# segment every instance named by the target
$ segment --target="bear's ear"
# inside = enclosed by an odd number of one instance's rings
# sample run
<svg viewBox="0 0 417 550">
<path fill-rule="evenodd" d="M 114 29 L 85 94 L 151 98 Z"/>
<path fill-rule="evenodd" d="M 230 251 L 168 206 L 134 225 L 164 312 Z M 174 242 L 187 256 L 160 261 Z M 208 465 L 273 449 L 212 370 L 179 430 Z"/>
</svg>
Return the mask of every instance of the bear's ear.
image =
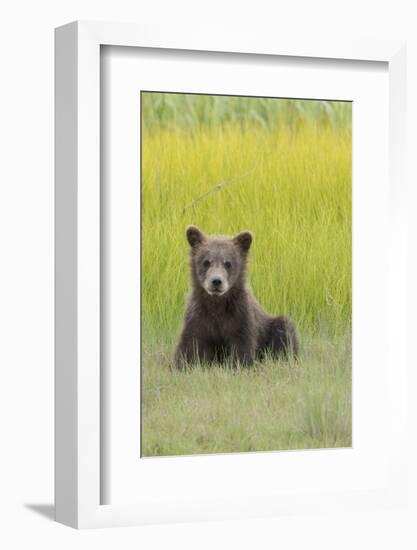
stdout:
<svg viewBox="0 0 417 550">
<path fill-rule="evenodd" d="M 253 235 L 249 231 L 245 231 L 238 234 L 233 240 L 235 244 L 239 247 L 241 251 L 246 252 L 248 251 L 251 245 L 253 239 Z"/>
<path fill-rule="evenodd" d="M 203 242 L 205 238 L 203 233 L 201 232 L 199 228 L 193 225 L 189 225 L 186 230 L 186 236 L 189 243 L 191 247 L 193 247 Z"/>
</svg>

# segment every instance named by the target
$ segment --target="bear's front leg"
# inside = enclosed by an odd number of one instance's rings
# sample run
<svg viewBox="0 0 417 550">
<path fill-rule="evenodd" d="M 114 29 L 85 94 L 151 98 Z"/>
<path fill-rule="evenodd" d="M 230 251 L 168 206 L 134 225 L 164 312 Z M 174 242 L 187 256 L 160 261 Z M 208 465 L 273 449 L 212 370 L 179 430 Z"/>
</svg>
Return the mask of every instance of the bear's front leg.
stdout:
<svg viewBox="0 0 417 550">
<path fill-rule="evenodd" d="M 185 330 L 176 349 L 175 360 L 175 364 L 178 369 L 194 363 L 203 362 L 211 362 L 214 358 L 214 351 L 205 340 L 200 337 Z"/>
<path fill-rule="evenodd" d="M 231 339 L 231 351 L 232 365 L 235 366 L 238 364 L 245 367 L 251 366 L 253 363 L 255 358 L 256 344 L 254 339 L 247 335 L 238 335 Z"/>
</svg>

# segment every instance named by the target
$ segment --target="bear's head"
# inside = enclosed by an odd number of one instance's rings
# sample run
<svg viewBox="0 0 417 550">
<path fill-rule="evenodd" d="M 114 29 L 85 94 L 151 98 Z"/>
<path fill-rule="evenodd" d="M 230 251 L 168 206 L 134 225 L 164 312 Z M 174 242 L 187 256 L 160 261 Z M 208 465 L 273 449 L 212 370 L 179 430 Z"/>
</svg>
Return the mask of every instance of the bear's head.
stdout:
<svg viewBox="0 0 417 550">
<path fill-rule="evenodd" d="M 248 253 L 252 242 L 252 235 L 249 231 L 242 232 L 233 238 L 205 236 L 197 226 L 189 225 L 186 231 L 186 236 L 191 248 L 191 269 L 194 284 L 202 288 L 211 296 L 223 296 L 232 288 L 243 284 Z"/>
</svg>

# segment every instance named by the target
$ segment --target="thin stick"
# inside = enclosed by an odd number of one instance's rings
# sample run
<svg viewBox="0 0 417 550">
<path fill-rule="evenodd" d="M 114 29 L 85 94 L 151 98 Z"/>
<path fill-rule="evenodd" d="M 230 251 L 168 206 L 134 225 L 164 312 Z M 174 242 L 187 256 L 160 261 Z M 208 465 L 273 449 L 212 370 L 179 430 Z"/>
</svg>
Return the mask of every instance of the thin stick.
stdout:
<svg viewBox="0 0 417 550">
<path fill-rule="evenodd" d="M 246 177 L 256 170 L 256 164 L 252 169 L 245 173 L 239 176 L 230 179 L 216 185 L 203 194 L 198 197 L 194 200 L 193 200 L 191 204 L 183 208 L 183 216 L 187 210 L 193 207 L 213 193 L 221 190 L 227 186 Z"/>
</svg>

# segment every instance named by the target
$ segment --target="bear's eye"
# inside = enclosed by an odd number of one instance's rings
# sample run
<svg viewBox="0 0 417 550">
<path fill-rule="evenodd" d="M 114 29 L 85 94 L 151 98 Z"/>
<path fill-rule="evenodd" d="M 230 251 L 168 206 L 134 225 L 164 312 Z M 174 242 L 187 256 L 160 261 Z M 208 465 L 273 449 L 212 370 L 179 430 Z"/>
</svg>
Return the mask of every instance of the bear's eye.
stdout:
<svg viewBox="0 0 417 550">
<path fill-rule="evenodd" d="M 210 260 L 206 259 L 207 260 L 204 260 L 203 265 L 206 269 L 207 268 L 209 267 L 211 263 Z"/>
<path fill-rule="evenodd" d="M 224 265 L 226 269 L 230 269 L 232 264 L 231 263 L 230 261 L 226 260 L 225 262 L 224 260 Z"/>
</svg>

